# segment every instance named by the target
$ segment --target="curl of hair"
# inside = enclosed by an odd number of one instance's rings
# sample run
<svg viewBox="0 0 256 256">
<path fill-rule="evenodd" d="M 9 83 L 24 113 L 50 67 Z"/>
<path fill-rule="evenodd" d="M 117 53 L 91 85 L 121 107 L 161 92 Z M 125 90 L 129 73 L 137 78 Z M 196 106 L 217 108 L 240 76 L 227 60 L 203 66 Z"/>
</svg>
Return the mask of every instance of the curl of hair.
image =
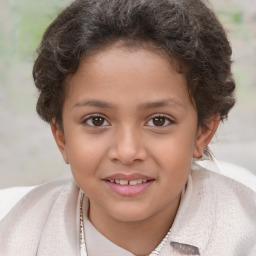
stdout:
<svg viewBox="0 0 256 256">
<path fill-rule="evenodd" d="M 47 29 L 38 50 L 38 56 L 34 63 L 33 74 L 35 84 L 39 91 L 39 96 L 37 104 L 37 112 L 42 119 L 48 122 L 55 120 L 57 124 L 62 125 L 62 109 L 65 98 L 65 80 L 68 75 L 75 73 L 82 58 L 109 45 L 121 40 L 130 46 L 139 47 L 144 43 L 152 44 L 169 56 L 171 60 L 175 60 L 179 62 L 186 77 L 189 95 L 197 110 L 198 114 L 199 125 L 203 125 L 208 118 L 216 114 L 220 114 L 221 120 L 225 119 L 235 102 L 234 95 L 235 84 L 231 71 L 231 55 L 232 51 L 224 29 L 213 12 L 204 1 L 199 0 L 87 0 L 77 0 L 63 10 Z"/>
</svg>

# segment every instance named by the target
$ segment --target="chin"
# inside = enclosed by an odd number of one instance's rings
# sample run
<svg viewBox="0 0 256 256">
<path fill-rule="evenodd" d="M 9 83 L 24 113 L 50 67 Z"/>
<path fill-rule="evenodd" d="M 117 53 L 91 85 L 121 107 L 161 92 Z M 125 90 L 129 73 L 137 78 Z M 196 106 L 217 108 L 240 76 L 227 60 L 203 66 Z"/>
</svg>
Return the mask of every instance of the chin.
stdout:
<svg viewBox="0 0 256 256">
<path fill-rule="evenodd" d="M 149 211 L 148 211 L 141 209 L 141 206 L 138 210 L 138 208 L 127 207 L 123 207 L 123 209 L 114 209 L 111 214 L 113 218 L 119 221 L 124 222 L 135 222 L 142 221 L 150 217 Z"/>
</svg>

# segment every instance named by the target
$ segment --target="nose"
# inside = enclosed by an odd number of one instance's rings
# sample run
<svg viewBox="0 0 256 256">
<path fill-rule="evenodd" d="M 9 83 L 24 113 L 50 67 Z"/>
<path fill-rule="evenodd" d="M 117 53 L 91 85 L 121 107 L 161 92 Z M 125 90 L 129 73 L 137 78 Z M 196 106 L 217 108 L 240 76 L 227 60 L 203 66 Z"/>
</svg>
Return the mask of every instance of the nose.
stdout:
<svg viewBox="0 0 256 256">
<path fill-rule="evenodd" d="M 124 128 L 117 131 L 112 142 L 111 149 L 110 147 L 109 154 L 109 160 L 119 162 L 126 165 L 132 164 L 135 162 L 139 162 L 144 161 L 147 157 L 147 152 L 140 133 L 134 129 L 130 127 L 124 127 Z"/>
</svg>

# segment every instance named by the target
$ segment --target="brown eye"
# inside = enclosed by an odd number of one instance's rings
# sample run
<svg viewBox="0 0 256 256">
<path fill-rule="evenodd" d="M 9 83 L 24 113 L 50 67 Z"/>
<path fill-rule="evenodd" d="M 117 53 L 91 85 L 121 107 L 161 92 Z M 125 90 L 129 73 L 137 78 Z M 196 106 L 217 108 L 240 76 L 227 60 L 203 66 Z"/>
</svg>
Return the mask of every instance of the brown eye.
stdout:
<svg viewBox="0 0 256 256">
<path fill-rule="evenodd" d="M 164 117 L 154 117 L 152 120 L 154 125 L 157 126 L 163 126 L 165 124 L 166 120 L 166 118 Z"/>
<path fill-rule="evenodd" d="M 89 126 L 96 127 L 108 126 L 109 124 L 104 117 L 100 116 L 92 116 L 88 118 L 84 121 L 85 124 Z"/>
<path fill-rule="evenodd" d="M 96 126 L 102 126 L 104 123 L 105 119 L 101 117 L 93 117 L 92 120 L 93 125 Z"/>
<path fill-rule="evenodd" d="M 165 116 L 159 115 L 155 115 L 157 116 L 153 116 L 146 124 L 147 126 L 154 127 L 164 127 L 168 126 L 175 123 L 174 122 L 172 119 L 171 119 Z"/>
</svg>

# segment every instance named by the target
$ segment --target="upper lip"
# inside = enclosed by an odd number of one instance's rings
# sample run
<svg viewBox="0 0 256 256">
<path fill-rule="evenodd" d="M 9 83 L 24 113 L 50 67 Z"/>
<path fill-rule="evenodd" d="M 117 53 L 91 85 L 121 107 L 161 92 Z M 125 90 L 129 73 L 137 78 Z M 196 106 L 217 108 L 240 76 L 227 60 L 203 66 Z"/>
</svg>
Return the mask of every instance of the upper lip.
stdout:
<svg viewBox="0 0 256 256">
<path fill-rule="evenodd" d="M 128 174 L 122 173 L 118 173 L 116 174 L 115 174 L 105 177 L 104 180 L 129 180 L 127 181 L 134 180 L 141 180 L 139 179 L 146 180 L 153 180 L 153 178 L 148 176 L 143 175 L 139 173 Z"/>
</svg>

